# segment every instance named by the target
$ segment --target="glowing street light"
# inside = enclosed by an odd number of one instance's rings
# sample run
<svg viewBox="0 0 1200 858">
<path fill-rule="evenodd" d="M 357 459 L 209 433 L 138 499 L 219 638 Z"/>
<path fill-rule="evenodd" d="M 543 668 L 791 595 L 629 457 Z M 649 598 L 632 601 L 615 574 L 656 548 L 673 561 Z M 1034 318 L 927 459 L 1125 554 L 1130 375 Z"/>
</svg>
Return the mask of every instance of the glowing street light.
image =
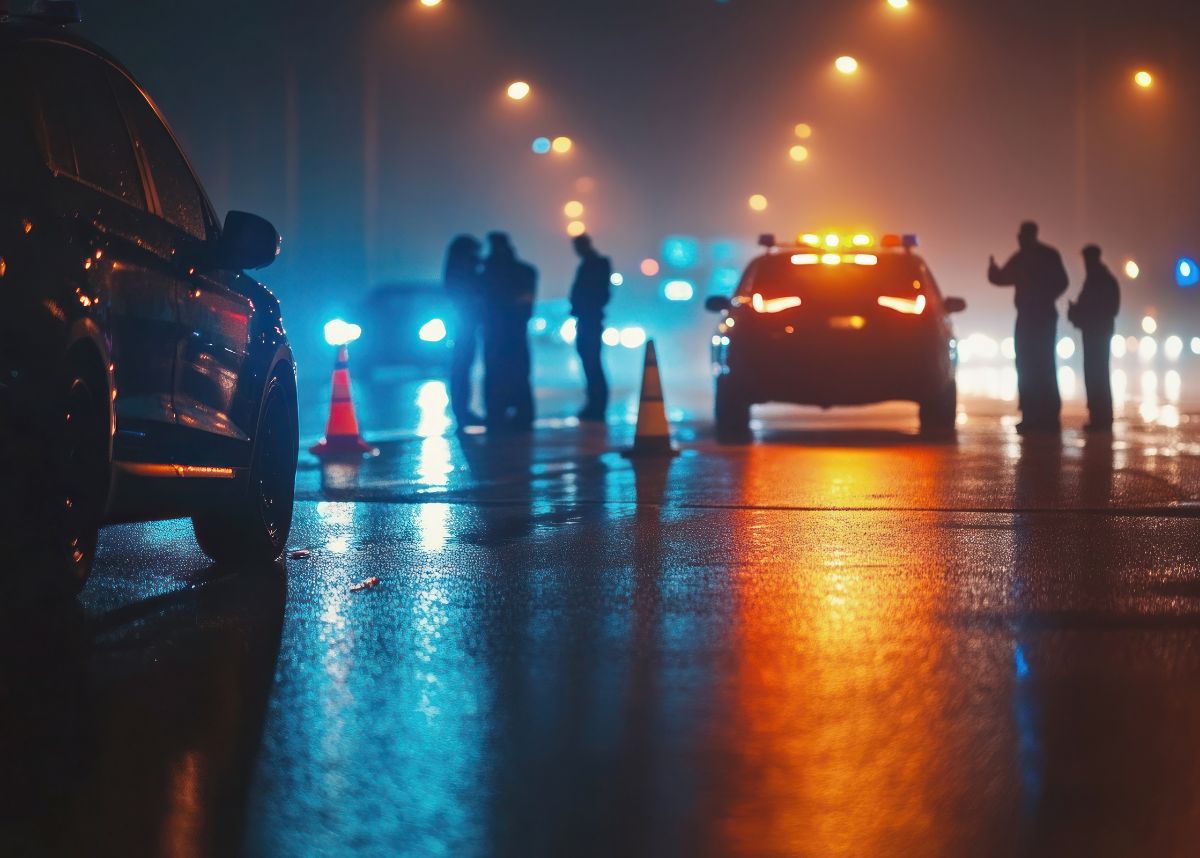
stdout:
<svg viewBox="0 0 1200 858">
<path fill-rule="evenodd" d="M 586 226 L 582 221 L 576 220 L 570 222 L 567 227 L 568 236 L 575 237 L 582 235 L 586 232 Z"/>
<path fill-rule="evenodd" d="M 1152 74 L 1145 70 L 1140 70 L 1134 74 L 1133 82 L 1139 87 L 1143 89 L 1148 89 L 1152 87 L 1154 83 L 1154 79 Z"/>
<path fill-rule="evenodd" d="M 859 63 L 854 57 L 846 55 L 837 58 L 834 64 L 837 71 L 843 75 L 850 76 L 856 74 L 859 68 Z"/>
<path fill-rule="evenodd" d="M 431 8 L 441 5 L 442 0 L 420 0 L 420 4 L 424 7 Z"/>
<path fill-rule="evenodd" d="M 887 0 L 888 5 L 895 10 L 905 10 L 910 6 L 909 0 Z"/>
<path fill-rule="evenodd" d="M 1141 326 L 1143 331 L 1148 335 L 1154 334 L 1157 330 L 1157 321 L 1152 317 L 1148 315 L 1142 319 Z"/>
<path fill-rule="evenodd" d="M 1127 278 L 1131 280 L 1136 280 L 1140 274 L 1140 267 L 1137 262 L 1131 259 L 1127 261 L 1124 266 L 1124 271 Z"/>
<path fill-rule="evenodd" d="M 794 130 L 795 136 L 801 139 L 809 139 L 813 134 L 813 128 L 807 123 L 800 123 L 795 126 Z"/>
<path fill-rule="evenodd" d="M 552 142 L 552 148 L 555 153 L 560 154 L 566 154 L 573 148 L 573 142 L 571 138 L 564 136 L 558 136 Z"/>
<path fill-rule="evenodd" d="M 525 99 L 530 95 L 531 89 L 530 85 L 524 81 L 515 81 L 508 86 L 507 90 L 507 94 L 510 99 L 514 101 L 521 101 Z"/>
<path fill-rule="evenodd" d="M 749 206 L 753 211 L 760 212 L 765 211 L 768 206 L 768 200 L 763 194 L 753 194 L 748 201 Z"/>
<path fill-rule="evenodd" d="M 804 145 L 793 145 L 789 151 L 789 155 L 792 160 L 796 162 L 804 162 L 809 156 L 809 150 Z"/>
<path fill-rule="evenodd" d="M 566 203 L 563 210 L 566 217 L 576 219 L 581 217 L 584 211 L 584 207 L 581 202 L 572 200 Z"/>
</svg>

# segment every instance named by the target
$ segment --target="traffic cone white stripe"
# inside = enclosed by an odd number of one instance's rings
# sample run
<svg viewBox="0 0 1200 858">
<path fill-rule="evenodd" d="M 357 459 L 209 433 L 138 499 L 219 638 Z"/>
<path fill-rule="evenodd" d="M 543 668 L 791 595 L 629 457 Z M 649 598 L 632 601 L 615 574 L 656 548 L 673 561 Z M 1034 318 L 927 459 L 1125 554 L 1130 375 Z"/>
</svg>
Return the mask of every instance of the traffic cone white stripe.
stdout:
<svg viewBox="0 0 1200 858">
<path fill-rule="evenodd" d="M 675 456 L 677 452 L 671 443 L 669 424 L 667 419 L 654 342 L 650 339 L 647 343 L 637 423 L 633 447 L 624 454 L 628 456 L 654 455 L 665 456 Z"/>
</svg>

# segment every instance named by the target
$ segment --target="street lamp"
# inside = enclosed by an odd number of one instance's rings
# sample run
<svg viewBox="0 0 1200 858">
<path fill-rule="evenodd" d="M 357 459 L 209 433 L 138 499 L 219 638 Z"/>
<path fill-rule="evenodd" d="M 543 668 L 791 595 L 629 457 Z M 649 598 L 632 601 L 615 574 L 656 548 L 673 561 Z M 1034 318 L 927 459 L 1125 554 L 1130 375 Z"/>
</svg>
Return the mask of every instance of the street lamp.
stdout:
<svg viewBox="0 0 1200 858">
<path fill-rule="evenodd" d="M 909 6 L 909 0 L 887 0 L 888 5 L 893 9 L 898 10 L 906 10 Z"/>
<path fill-rule="evenodd" d="M 431 8 L 441 5 L 442 0 L 419 0 L 420 4 L 424 7 Z"/>
<path fill-rule="evenodd" d="M 524 81 L 515 81 L 508 86 L 507 90 L 507 94 L 510 99 L 514 101 L 521 101 L 528 97 L 531 91 L 530 85 Z"/>
<path fill-rule="evenodd" d="M 569 218 L 577 218 L 581 217 L 584 211 L 584 207 L 581 202 L 572 200 L 565 204 L 564 209 L 564 214 Z"/>
<path fill-rule="evenodd" d="M 813 133 L 812 127 L 807 123 L 800 123 L 795 126 L 794 130 L 795 136 L 801 139 L 807 139 L 811 137 Z"/>
<path fill-rule="evenodd" d="M 848 76 L 856 74 L 859 68 L 859 64 L 855 57 L 845 55 L 837 58 L 834 64 L 837 71 L 842 74 Z"/>
<path fill-rule="evenodd" d="M 768 200 L 763 194 L 753 194 L 748 201 L 749 206 L 753 211 L 760 212 L 765 211 L 768 206 Z"/>
<path fill-rule="evenodd" d="M 555 153 L 560 154 L 566 154 L 573 148 L 573 142 L 571 138 L 564 136 L 558 136 L 552 142 L 552 148 Z"/>
<path fill-rule="evenodd" d="M 792 160 L 796 162 L 802 162 L 808 159 L 809 153 L 808 149 L 802 145 L 793 145 L 789 151 L 789 155 Z"/>
<path fill-rule="evenodd" d="M 1152 87 L 1154 83 L 1153 75 L 1148 71 L 1142 69 L 1135 73 L 1133 78 L 1135 85 L 1143 89 L 1148 89 Z"/>
<path fill-rule="evenodd" d="M 1136 280 L 1140 274 L 1140 267 L 1136 261 L 1129 259 L 1124 266 L 1124 270 L 1127 278 L 1131 280 Z"/>
</svg>

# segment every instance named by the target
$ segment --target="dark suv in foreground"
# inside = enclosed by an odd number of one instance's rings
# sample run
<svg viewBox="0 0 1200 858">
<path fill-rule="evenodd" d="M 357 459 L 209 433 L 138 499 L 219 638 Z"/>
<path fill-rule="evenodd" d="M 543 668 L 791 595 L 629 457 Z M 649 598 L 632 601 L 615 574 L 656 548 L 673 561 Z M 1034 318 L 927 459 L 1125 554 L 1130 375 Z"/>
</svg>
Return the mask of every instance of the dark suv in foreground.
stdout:
<svg viewBox="0 0 1200 858">
<path fill-rule="evenodd" d="M 710 297 L 707 307 L 724 315 L 713 338 L 713 363 L 716 380 L 715 418 L 719 437 L 733 441 L 748 437 L 751 404 L 783 402 L 821 406 L 858 405 L 897 399 L 918 402 L 921 427 L 925 433 L 945 434 L 954 432 L 956 416 L 956 344 L 948 316 L 965 308 L 962 299 L 943 297 L 926 263 L 914 251 L 915 237 L 885 236 L 877 245 L 869 235 L 848 236 L 812 236 L 796 245 L 778 246 L 770 235 L 760 240 L 768 250 L 749 264 L 733 297 Z"/>
<path fill-rule="evenodd" d="M 291 523 L 297 448 L 295 372 L 276 297 L 242 271 L 267 266 L 278 255 L 279 235 L 267 221 L 232 211 L 221 225 L 173 134 L 144 90 L 117 61 L 47 20 L 14 18 L 0 22 L 0 381 L 0 453 L 5 573 L 23 573 L 13 557 L 34 558 L 58 589 L 81 587 L 94 561 L 99 526 L 109 523 L 191 516 L 200 546 L 214 560 L 269 561 L 281 557 Z"/>
</svg>

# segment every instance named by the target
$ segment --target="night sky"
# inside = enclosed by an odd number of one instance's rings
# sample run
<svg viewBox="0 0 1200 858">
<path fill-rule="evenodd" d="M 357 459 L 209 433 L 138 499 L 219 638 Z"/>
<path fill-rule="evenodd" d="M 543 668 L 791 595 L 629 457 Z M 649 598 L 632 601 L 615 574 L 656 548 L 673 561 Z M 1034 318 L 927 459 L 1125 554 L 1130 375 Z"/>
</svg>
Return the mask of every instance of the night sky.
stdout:
<svg viewBox="0 0 1200 858">
<path fill-rule="evenodd" d="M 758 232 L 794 233 L 832 228 L 917 232 L 944 291 L 970 300 L 963 327 L 1001 332 L 1010 325 L 1010 296 L 985 285 L 986 256 L 1011 253 L 1018 221 L 1034 217 L 1067 260 L 1076 292 L 1082 269 L 1077 250 L 1088 240 L 1104 245 L 1112 267 L 1135 257 L 1144 275 L 1125 289 L 1128 317 L 1150 306 L 1175 311 L 1200 333 L 1200 292 L 1174 286 L 1175 257 L 1200 254 L 1200 179 L 1194 166 L 1200 123 L 1200 5 L 1193 2 L 918 1 L 898 15 L 881 0 L 562 0 L 448 0 L 430 10 L 411 0 L 347 3 L 87 0 L 83 31 L 124 61 L 154 96 L 183 140 L 218 209 L 252 210 L 274 220 L 285 236 L 285 256 L 264 275 L 304 324 L 338 310 L 378 281 L 436 277 L 446 243 L 457 232 L 507 228 L 520 251 L 542 269 L 544 297 L 565 295 L 573 265 L 561 206 L 571 198 L 585 202 L 587 227 L 620 270 L 634 276 L 640 259 L 658 254 L 664 235 L 736 239 L 750 247 Z M 660 281 L 630 276 L 620 301 L 644 301 L 659 315 L 693 311 L 653 302 Z M 569 135 L 577 145 L 566 157 L 534 155 L 529 144 L 540 136 Z M 798 121 L 813 125 L 809 160 L 799 165 L 787 157 Z M 842 53 L 858 57 L 862 72 L 852 79 L 836 76 L 831 63 Z M 527 79 L 534 93 L 519 105 L 504 98 L 506 85 Z M 1139 67 L 1154 72 L 1156 87 L 1139 91 L 1130 80 Z M 769 197 L 768 211 L 753 213 L 745 201 L 756 192 Z"/>
</svg>

